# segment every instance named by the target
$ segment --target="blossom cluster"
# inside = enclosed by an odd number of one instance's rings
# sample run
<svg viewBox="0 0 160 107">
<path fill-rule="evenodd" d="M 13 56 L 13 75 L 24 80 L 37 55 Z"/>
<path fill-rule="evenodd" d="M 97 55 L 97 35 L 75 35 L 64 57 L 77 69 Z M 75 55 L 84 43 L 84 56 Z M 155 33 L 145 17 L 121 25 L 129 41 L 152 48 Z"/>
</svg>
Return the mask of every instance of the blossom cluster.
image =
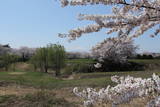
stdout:
<svg viewBox="0 0 160 107">
<path fill-rule="evenodd" d="M 2 55 L 10 52 L 12 50 L 8 47 L 4 47 L 4 46 L 0 44 L 0 55 Z"/>
<path fill-rule="evenodd" d="M 160 95 L 159 97 L 160 91 L 160 79 L 158 75 L 154 74 L 153 74 L 151 78 L 141 79 L 143 78 L 135 78 L 130 76 L 124 77 L 115 76 L 111 77 L 111 79 L 112 81 L 117 83 L 117 85 L 112 87 L 110 86 L 106 87 L 108 88 L 104 88 L 97 90 L 92 88 L 88 88 L 82 91 L 82 93 L 76 86 L 73 90 L 74 94 L 84 99 L 84 106 L 89 106 L 98 104 L 102 104 L 106 103 L 111 102 L 113 106 L 125 103 L 131 101 L 133 98 L 153 96 L 154 97 L 156 97 L 150 101 L 147 105 L 149 107 L 159 107 L 160 105 Z"/>
<path fill-rule="evenodd" d="M 94 67 L 97 68 L 101 68 L 102 66 L 102 64 L 101 63 L 98 63 L 94 64 Z"/>
<path fill-rule="evenodd" d="M 127 56 L 131 56 L 130 57 L 134 55 L 137 48 L 133 43 L 133 39 L 130 37 L 126 35 L 122 35 L 124 34 L 117 36 L 118 37 L 108 38 L 106 39 L 102 42 L 98 44 L 94 47 L 92 49 L 92 53 L 93 57 L 97 58 L 98 60 L 99 58 L 99 62 L 103 62 L 103 59 L 107 59 L 115 62 L 125 62 L 127 58 Z"/>
<path fill-rule="evenodd" d="M 61 34 L 58 36 L 66 35 L 64 36 L 69 37 L 70 40 L 74 40 L 82 35 L 86 33 L 98 32 L 99 31 L 103 28 L 105 28 L 109 29 L 108 33 L 116 32 L 120 30 L 124 30 L 127 34 L 129 34 L 133 37 L 137 37 L 143 34 L 148 30 L 152 28 L 154 28 L 152 34 L 149 35 L 153 37 L 155 36 L 159 34 L 160 34 L 160 29 L 158 26 L 160 23 L 160 0 L 61 0 L 61 3 L 63 7 L 69 5 L 73 6 L 80 5 L 94 5 L 98 4 L 109 5 L 112 7 L 112 14 L 93 14 L 89 15 L 85 14 L 80 14 L 79 16 L 79 20 L 89 20 L 95 22 L 95 24 L 87 25 L 86 27 L 78 28 L 71 30 L 70 30 L 68 34 Z"/>
</svg>

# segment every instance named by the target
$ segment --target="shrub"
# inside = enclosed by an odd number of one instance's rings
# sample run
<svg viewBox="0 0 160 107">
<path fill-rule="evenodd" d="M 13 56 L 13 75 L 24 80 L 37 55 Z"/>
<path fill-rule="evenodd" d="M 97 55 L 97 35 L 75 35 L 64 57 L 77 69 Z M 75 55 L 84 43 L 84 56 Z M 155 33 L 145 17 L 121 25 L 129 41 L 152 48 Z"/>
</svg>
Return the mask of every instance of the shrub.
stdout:
<svg viewBox="0 0 160 107">
<path fill-rule="evenodd" d="M 18 62 L 19 57 L 15 55 L 9 54 L 5 54 L 1 56 L 0 57 L 0 67 L 4 67 L 7 72 L 8 70 L 8 69 L 10 65 L 15 63 Z"/>
<path fill-rule="evenodd" d="M 67 76 L 72 75 L 73 71 L 73 66 L 69 65 L 67 66 L 62 70 L 62 74 L 64 77 Z"/>
<path fill-rule="evenodd" d="M 65 66 L 65 62 L 66 54 L 64 46 L 57 44 L 51 44 L 47 46 L 48 50 L 48 63 L 51 68 L 55 70 L 55 75 L 58 76 L 60 75 L 60 70 Z"/>
<path fill-rule="evenodd" d="M 34 65 L 35 71 L 37 68 L 41 68 L 39 69 L 44 72 L 48 72 L 49 67 L 50 68 L 56 71 L 55 75 L 58 76 L 60 75 L 60 70 L 64 67 L 65 63 L 65 51 L 64 47 L 58 44 L 51 44 L 46 47 L 41 48 L 37 49 L 36 53 L 35 54 L 31 59 L 32 60 L 30 60 L 33 65 Z"/>
<path fill-rule="evenodd" d="M 144 70 L 144 65 L 142 64 L 137 63 L 133 62 L 128 62 L 128 61 L 124 63 L 111 61 L 109 60 L 105 60 L 102 64 L 102 68 L 101 66 L 98 70 L 103 72 L 118 71 L 133 71 Z"/>
<path fill-rule="evenodd" d="M 77 73 L 85 73 L 94 72 L 95 71 L 94 68 L 93 64 L 85 64 L 80 63 L 76 64 L 71 64 L 69 70 L 72 70 L 72 72 Z"/>
<path fill-rule="evenodd" d="M 149 55 L 143 54 L 143 55 L 137 54 L 136 58 L 139 59 L 153 59 L 155 58 L 151 55 Z"/>
</svg>

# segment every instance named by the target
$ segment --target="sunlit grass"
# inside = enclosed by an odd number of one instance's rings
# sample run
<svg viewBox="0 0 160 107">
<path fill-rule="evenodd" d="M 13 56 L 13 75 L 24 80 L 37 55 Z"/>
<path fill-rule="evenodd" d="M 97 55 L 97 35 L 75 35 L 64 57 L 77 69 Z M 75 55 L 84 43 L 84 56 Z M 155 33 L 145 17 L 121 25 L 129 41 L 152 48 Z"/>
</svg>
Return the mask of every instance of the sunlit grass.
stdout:
<svg viewBox="0 0 160 107">
<path fill-rule="evenodd" d="M 111 81 L 110 77 L 114 75 L 125 76 L 130 75 L 136 77 L 140 77 L 144 78 L 151 77 L 151 76 L 153 73 L 154 72 L 160 75 L 159 69 L 154 71 L 139 71 L 115 72 L 108 72 L 90 73 L 79 73 L 74 75 L 73 78 L 74 79 L 65 79 L 65 80 L 61 78 L 56 78 L 53 76 L 49 74 L 40 72 L 30 72 L 20 71 L 16 71 L 15 75 L 11 74 L 14 72 L 0 72 L 0 81 L 11 83 L 14 83 L 20 85 L 24 85 L 31 86 L 37 88 L 50 88 L 48 89 L 57 88 L 73 87 L 77 86 L 82 87 L 104 87 L 108 85 L 113 85 L 115 84 Z M 23 72 L 18 75 L 16 74 L 19 72 Z"/>
</svg>

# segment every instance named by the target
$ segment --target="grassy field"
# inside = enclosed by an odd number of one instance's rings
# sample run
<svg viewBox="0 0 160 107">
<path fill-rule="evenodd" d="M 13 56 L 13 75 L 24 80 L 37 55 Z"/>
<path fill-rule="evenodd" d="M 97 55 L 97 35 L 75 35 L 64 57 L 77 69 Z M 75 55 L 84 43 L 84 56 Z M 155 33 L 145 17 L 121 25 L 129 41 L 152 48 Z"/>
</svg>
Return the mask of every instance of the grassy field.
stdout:
<svg viewBox="0 0 160 107">
<path fill-rule="evenodd" d="M 68 63 L 72 63 L 76 64 L 80 63 L 84 63 L 91 64 L 89 63 L 94 63 L 96 62 L 92 59 L 67 59 L 66 62 Z"/>
<path fill-rule="evenodd" d="M 130 59 L 129 61 L 143 64 L 160 64 L 160 59 Z"/>
<path fill-rule="evenodd" d="M 129 61 L 143 64 L 151 64 L 160 63 L 160 59 L 129 59 Z M 67 59 L 66 62 L 69 63 L 95 63 L 97 62 L 92 59 Z"/>
<path fill-rule="evenodd" d="M 0 72 L 0 81 L 7 83 L 12 83 L 16 84 L 23 85 L 31 86 L 37 88 L 51 88 L 49 89 L 58 88 L 72 87 L 79 86 L 91 86 L 95 87 L 100 86 L 100 87 L 105 85 L 107 82 L 107 84 L 110 83 L 110 78 L 107 78 L 105 72 L 103 75 L 103 73 L 98 75 L 95 72 L 95 74 L 80 74 L 73 76 L 73 79 L 69 79 L 65 78 L 66 79 L 60 78 L 56 78 L 49 74 L 38 72 L 31 72 L 17 71 L 15 72 Z M 96 78 L 96 74 L 98 76 Z M 93 77 L 91 76 L 93 75 Z"/>
<path fill-rule="evenodd" d="M 0 107 L 23 107 L 22 105 L 28 105 L 24 107 L 76 107 L 80 107 L 83 105 L 83 101 L 79 98 L 74 95 L 72 91 L 73 87 L 77 86 L 82 88 L 89 87 L 98 88 L 105 87 L 108 85 L 114 85 L 116 84 L 111 81 L 110 77 L 114 75 L 125 76 L 130 75 L 136 77 L 144 77 L 142 78 L 150 77 L 152 74 L 154 72 L 160 75 L 160 73 L 157 69 L 157 71 L 135 71 L 129 72 L 131 71 L 125 72 L 117 72 L 97 73 L 80 73 L 75 75 L 74 74 L 72 79 L 66 78 L 54 78 L 52 75 L 44 73 L 38 72 L 23 71 L 9 72 L 0 72 Z M 130 105 L 126 106 L 124 107 L 129 107 Z M 134 106 L 135 103 L 131 105 Z M 48 91 L 43 91 L 43 90 L 47 90 Z M 6 106 L 1 106 L 1 105 L 5 105 Z M 40 105 L 42 106 L 37 106 Z M 106 106 L 109 107 L 111 106 Z"/>
<path fill-rule="evenodd" d="M 89 87 L 98 88 L 105 87 L 108 85 L 116 85 L 110 79 L 112 75 L 125 76 L 130 75 L 136 77 L 140 77 L 145 78 L 150 77 L 154 73 L 160 75 L 160 73 L 159 69 L 152 70 L 138 71 L 115 72 L 105 72 L 85 73 L 81 73 L 73 74 L 70 76 L 66 78 L 57 78 L 50 74 L 39 72 L 34 72 L 29 69 L 27 65 L 23 64 L 19 64 L 18 66 L 20 66 L 15 70 L 17 71 L 10 71 L 6 72 L 2 71 L 0 73 L 0 107 L 24 107 L 21 105 L 27 105 L 26 107 L 65 107 L 69 106 L 78 107 L 82 105 L 83 101 L 77 97 L 72 93 L 72 89 L 75 87 L 83 87 L 81 88 Z M 160 60 L 129 60 L 131 61 L 139 63 L 150 64 L 159 64 Z M 68 60 L 69 63 L 93 63 L 93 60 L 81 59 L 82 60 L 79 59 L 75 60 Z M 133 106 L 129 105 L 128 105 L 124 107 L 126 107 Z M 36 99 L 38 100 L 33 100 Z M 38 106 L 41 105 L 43 106 Z"/>
<path fill-rule="evenodd" d="M 115 72 L 97 73 L 80 73 L 70 76 L 73 78 L 56 78 L 49 74 L 38 72 L 21 71 L 9 72 L 0 72 L 0 83 L 5 82 L 3 83 L 9 84 L 13 83 L 14 84 L 31 86 L 37 88 L 46 88 L 50 89 L 57 88 L 74 87 L 76 86 L 89 87 L 103 87 L 109 85 L 113 85 L 112 80 L 111 82 L 110 77 L 114 75 L 125 76 L 130 75 L 136 77 L 144 77 L 142 78 L 150 77 L 152 74 L 154 72 L 160 75 L 160 72 L 157 70 L 153 71 L 137 71 Z"/>
</svg>

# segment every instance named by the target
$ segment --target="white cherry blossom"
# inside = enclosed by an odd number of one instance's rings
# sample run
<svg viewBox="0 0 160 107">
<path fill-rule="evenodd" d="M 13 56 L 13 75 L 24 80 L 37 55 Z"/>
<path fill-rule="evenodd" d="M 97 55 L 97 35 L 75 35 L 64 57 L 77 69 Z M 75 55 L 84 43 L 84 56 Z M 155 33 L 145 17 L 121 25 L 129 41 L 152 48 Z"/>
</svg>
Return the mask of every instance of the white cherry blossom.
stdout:
<svg viewBox="0 0 160 107">
<path fill-rule="evenodd" d="M 68 5 L 72 6 L 81 5 L 99 5 L 97 4 L 110 5 L 108 6 L 112 7 L 112 14 L 90 14 L 92 15 L 84 14 L 80 14 L 78 19 L 81 20 L 87 20 L 95 22 L 96 23 L 92 25 L 88 25 L 85 27 L 78 28 L 76 29 L 70 30 L 68 34 L 58 34 L 62 37 L 69 37 L 70 40 L 74 40 L 79 37 L 86 33 L 98 32 L 99 31 L 103 28 L 111 29 L 108 31 L 108 35 L 109 34 L 113 32 L 117 32 L 120 30 L 124 30 L 127 34 L 132 36 L 133 37 L 137 37 L 143 34 L 148 30 L 152 29 L 153 27 L 153 31 L 151 35 L 149 36 L 153 37 L 159 34 L 160 32 L 160 27 L 158 27 L 160 24 L 160 0 L 61 0 L 61 3 L 63 7 Z M 66 35 L 64 36 L 61 35 Z"/>
<path fill-rule="evenodd" d="M 160 79 L 158 75 L 153 74 L 151 78 L 141 79 L 143 78 L 135 78 L 130 76 L 124 77 L 115 76 L 111 77 L 111 80 L 114 82 L 119 83 L 115 86 L 111 87 L 112 86 L 107 86 L 107 88 L 103 88 L 98 90 L 92 88 L 88 88 L 82 91 L 83 92 L 79 91 L 77 87 L 73 89 L 74 94 L 84 99 L 84 106 L 96 105 L 97 104 L 102 104 L 110 102 L 113 104 L 111 105 L 117 105 L 131 101 L 132 99 L 140 97 L 140 98 L 147 97 L 155 97 L 154 99 L 150 99 L 152 100 L 146 105 L 149 107 L 159 107 L 160 103 L 160 96 L 159 98 L 160 90 L 159 92 L 160 86 Z M 159 97 L 156 97 L 157 96 Z"/>
</svg>

